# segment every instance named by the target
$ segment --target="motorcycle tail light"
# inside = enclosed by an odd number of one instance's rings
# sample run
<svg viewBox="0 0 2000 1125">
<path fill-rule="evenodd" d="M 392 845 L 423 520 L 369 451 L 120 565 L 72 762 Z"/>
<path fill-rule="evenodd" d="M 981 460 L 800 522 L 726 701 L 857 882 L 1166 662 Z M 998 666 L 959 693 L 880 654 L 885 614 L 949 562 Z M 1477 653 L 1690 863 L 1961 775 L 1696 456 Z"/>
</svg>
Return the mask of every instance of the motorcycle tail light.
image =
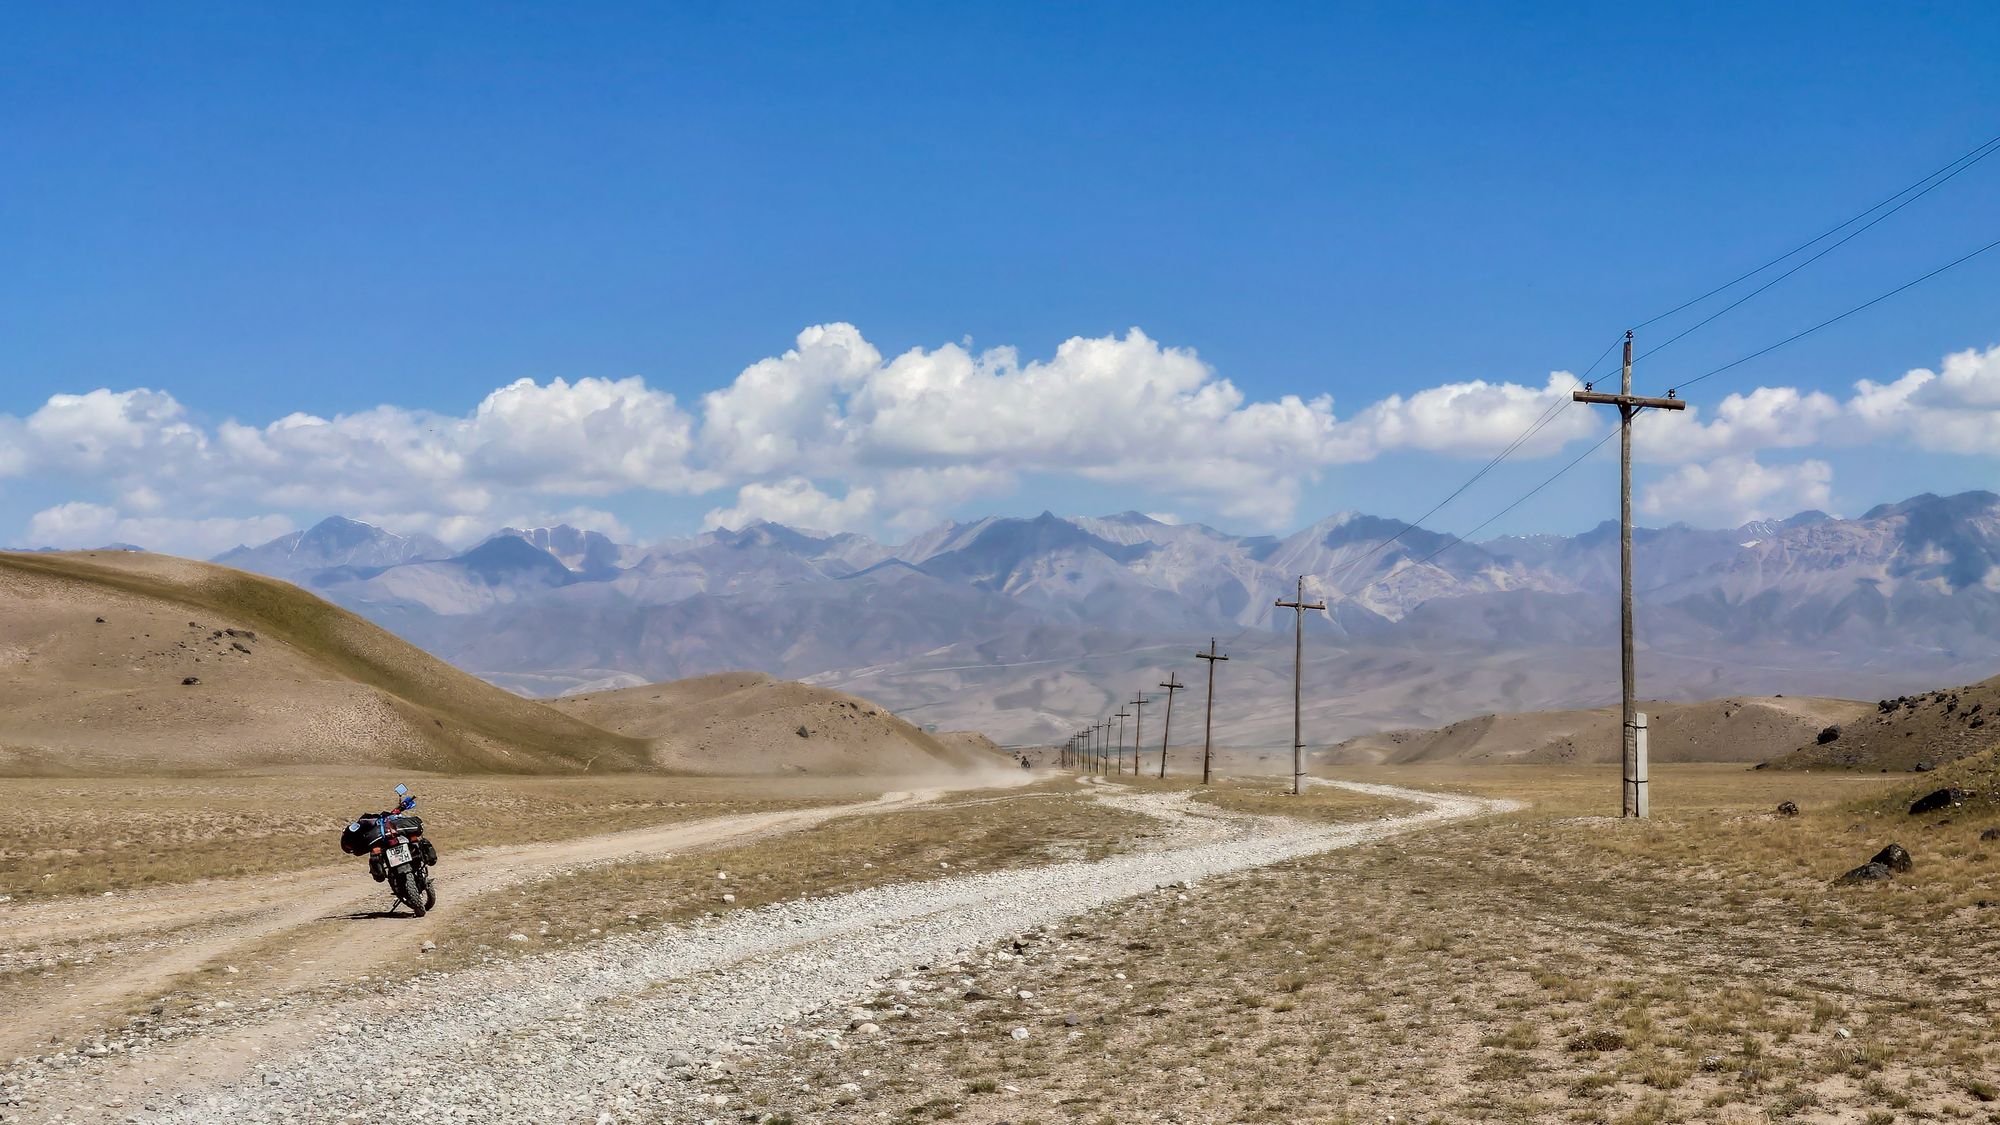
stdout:
<svg viewBox="0 0 2000 1125">
<path fill-rule="evenodd" d="M 378 856 L 382 854 L 383 849 L 379 846 L 376 846 L 371 849 L 371 855 Z"/>
</svg>

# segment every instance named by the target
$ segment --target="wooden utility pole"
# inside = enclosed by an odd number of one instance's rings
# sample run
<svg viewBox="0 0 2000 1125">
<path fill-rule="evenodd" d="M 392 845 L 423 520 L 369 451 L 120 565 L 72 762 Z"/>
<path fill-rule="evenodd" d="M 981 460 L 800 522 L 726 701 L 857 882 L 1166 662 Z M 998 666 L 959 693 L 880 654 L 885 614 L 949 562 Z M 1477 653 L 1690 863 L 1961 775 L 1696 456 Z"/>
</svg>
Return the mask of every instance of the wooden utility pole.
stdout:
<svg viewBox="0 0 2000 1125">
<path fill-rule="evenodd" d="M 1177 676 L 1170 672 L 1169 681 L 1162 682 L 1158 686 L 1167 690 L 1166 707 L 1163 719 L 1163 728 L 1160 770 L 1158 775 L 1162 780 L 1166 775 L 1166 764 L 1171 727 L 1172 706 L 1174 694 L 1185 686 L 1177 682 Z"/>
<path fill-rule="evenodd" d="M 1643 817 L 1647 803 L 1639 791 L 1644 783 L 1638 761 L 1633 604 L 1631 482 L 1631 425 L 1633 417 L 1642 409 L 1684 410 L 1687 403 L 1676 398 L 1671 390 L 1665 399 L 1632 395 L 1633 334 L 1629 330 L 1625 336 L 1620 393 L 1615 395 L 1594 392 L 1591 384 L 1573 394 L 1573 401 L 1618 407 L 1621 419 L 1621 643 L 1622 665 L 1622 816 Z"/>
<path fill-rule="evenodd" d="M 1143 708 L 1149 700 L 1141 693 L 1135 693 L 1135 699 L 1131 705 L 1134 709 L 1134 741 L 1133 745 L 1134 763 L 1133 776 L 1139 776 L 1139 757 L 1142 744 L 1142 726 Z M 1121 773 L 1122 771 L 1122 755 L 1121 757 Z"/>
<path fill-rule="evenodd" d="M 1127 712 L 1122 710 L 1114 715 L 1118 722 L 1116 749 L 1116 769 L 1122 775 L 1122 762 L 1124 745 L 1123 738 L 1125 727 L 1125 720 L 1131 715 Z"/>
<path fill-rule="evenodd" d="M 1215 669 L 1217 661 L 1227 661 L 1229 657 L 1217 653 L 1216 639 L 1212 638 L 1210 650 L 1206 653 L 1196 652 L 1196 657 L 1207 662 L 1208 672 L 1208 688 L 1205 713 L 1203 767 L 1203 785 L 1209 784 L 1211 776 L 1212 722 Z"/>
<path fill-rule="evenodd" d="M 1293 608 L 1295 612 L 1295 680 L 1294 703 L 1294 765 L 1291 794 L 1298 795 L 1301 791 L 1303 770 L 1301 725 L 1303 617 L 1307 610 L 1323 611 L 1327 608 L 1323 602 L 1305 603 L 1303 591 L 1304 576 L 1299 576 L 1296 600 L 1288 602 L 1281 599 L 1274 603 L 1278 608 Z"/>
</svg>

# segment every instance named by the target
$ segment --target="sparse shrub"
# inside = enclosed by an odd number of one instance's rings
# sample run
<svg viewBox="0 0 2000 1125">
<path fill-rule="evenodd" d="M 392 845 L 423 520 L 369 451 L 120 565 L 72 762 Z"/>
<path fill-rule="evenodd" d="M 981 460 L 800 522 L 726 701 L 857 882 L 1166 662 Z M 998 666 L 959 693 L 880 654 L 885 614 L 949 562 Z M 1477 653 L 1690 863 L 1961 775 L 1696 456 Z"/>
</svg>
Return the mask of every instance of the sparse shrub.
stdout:
<svg viewBox="0 0 2000 1125">
<path fill-rule="evenodd" d="M 1619 1032 L 1607 1029 L 1598 1029 L 1580 1033 L 1569 1040 L 1565 1045 L 1567 1049 L 1573 1052 L 1595 1052 L 1621 1050 L 1626 1046 L 1625 1037 Z"/>
</svg>

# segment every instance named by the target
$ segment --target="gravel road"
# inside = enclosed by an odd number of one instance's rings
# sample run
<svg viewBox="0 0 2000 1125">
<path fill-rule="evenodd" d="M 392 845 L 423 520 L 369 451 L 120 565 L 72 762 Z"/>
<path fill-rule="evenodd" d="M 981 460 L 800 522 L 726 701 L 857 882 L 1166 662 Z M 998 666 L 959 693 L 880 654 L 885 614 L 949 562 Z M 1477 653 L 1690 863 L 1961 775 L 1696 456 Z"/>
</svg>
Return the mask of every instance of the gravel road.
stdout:
<svg viewBox="0 0 2000 1125">
<path fill-rule="evenodd" d="M 698 1078 L 729 1070 L 731 1055 L 812 1013 L 866 996 L 907 969 L 947 961 L 972 949 L 1157 888 L 1364 843 L 1416 828 L 1504 810 L 1509 803 L 1384 786 L 1341 783 L 1354 790 L 1420 802 L 1422 812 L 1338 827 L 1215 812 L 1178 795 L 1129 795 L 1106 785 L 1100 798 L 1160 817 L 1170 825 L 1166 837 L 1145 853 L 875 888 L 840 896 L 776 905 L 682 928 L 612 938 L 594 947 L 414 979 L 391 1004 L 377 996 L 292 1015 L 283 1035 L 261 1062 L 163 1078 L 111 1108 L 83 1062 L 33 1077 L 25 1109 L 0 1110 L 0 1120 L 233 1121 L 455 1120 L 611 1123 L 699 1120 L 720 1115 Z"/>
</svg>

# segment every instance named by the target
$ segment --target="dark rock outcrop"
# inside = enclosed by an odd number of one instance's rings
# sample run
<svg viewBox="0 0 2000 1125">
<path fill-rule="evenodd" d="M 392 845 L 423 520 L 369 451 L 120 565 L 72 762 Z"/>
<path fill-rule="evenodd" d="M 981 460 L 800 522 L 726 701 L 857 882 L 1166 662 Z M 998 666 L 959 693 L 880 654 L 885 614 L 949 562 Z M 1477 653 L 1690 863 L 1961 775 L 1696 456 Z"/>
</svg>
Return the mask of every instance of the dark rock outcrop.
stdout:
<svg viewBox="0 0 2000 1125">
<path fill-rule="evenodd" d="M 1882 863 L 1870 862 L 1846 872 L 1833 881 L 1835 885 L 1855 885 L 1868 882 L 1887 880 L 1893 877 L 1889 867 Z"/>
<path fill-rule="evenodd" d="M 1870 863 L 1883 865 L 1895 873 L 1906 873 L 1912 869 L 1913 863 L 1909 853 L 1898 844 L 1890 843 L 1870 859 Z"/>
<path fill-rule="evenodd" d="M 1974 794 L 1954 787 L 1948 787 L 1931 792 L 1913 802 L 1909 809 L 1909 815 L 1919 815 L 1956 806 Z"/>
</svg>

